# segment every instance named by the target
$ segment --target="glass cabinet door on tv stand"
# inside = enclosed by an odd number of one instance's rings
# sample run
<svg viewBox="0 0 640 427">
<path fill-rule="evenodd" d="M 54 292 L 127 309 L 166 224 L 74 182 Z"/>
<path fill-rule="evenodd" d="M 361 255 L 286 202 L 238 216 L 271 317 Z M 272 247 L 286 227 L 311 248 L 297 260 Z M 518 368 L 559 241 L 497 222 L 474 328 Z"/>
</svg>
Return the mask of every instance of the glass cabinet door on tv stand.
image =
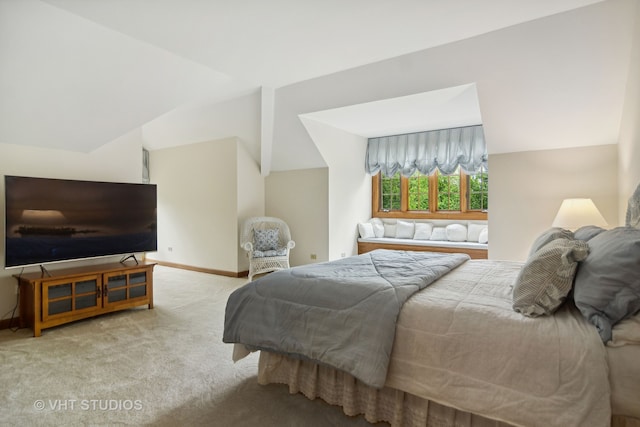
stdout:
<svg viewBox="0 0 640 427">
<path fill-rule="evenodd" d="M 85 313 L 89 314 L 97 310 L 101 309 L 101 275 L 95 274 L 96 275 L 84 276 L 71 279 L 61 279 L 44 282 L 42 286 L 42 321 L 47 322 L 59 318 L 64 318 Z"/>
<path fill-rule="evenodd" d="M 148 297 L 150 290 L 148 287 L 149 280 L 149 272 L 145 269 L 116 272 L 105 274 L 104 279 L 103 303 L 105 307 L 112 307 L 124 304 L 129 304 L 133 301 L 140 300 L 144 301 Z"/>
</svg>

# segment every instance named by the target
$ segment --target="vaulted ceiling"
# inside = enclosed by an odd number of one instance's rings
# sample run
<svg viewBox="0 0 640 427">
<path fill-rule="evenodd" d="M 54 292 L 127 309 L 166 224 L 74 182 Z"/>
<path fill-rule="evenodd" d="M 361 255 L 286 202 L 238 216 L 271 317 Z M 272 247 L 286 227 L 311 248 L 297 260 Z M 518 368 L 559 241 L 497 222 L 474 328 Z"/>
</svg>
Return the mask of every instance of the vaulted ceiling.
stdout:
<svg viewBox="0 0 640 427">
<path fill-rule="evenodd" d="M 208 128 L 208 139 L 231 136 L 238 132 L 229 112 L 244 97 L 255 97 L 261 87 L 276 88 L 475 36 L 596 3 L 601 0 L 485 0 L 480 2 L 476 0 L 365 0 L 341 1 L 248 0 L 234 1 L 212 0 L 0 0 L 0 143 L 30 145 L 49 148 L 88 152 L 145 125 L 150 126 L 145 143 L 151 147 L 165 135 L 171 133 L 171 118 L 185 117 L 197 110 L 208 109 L 220 122 Z M 325 120 L 338 120 L 327 112 Z M 352 124 L 363 132 L 363 123 Z M 164 140 L 156 146 L 165 146 L 171 142 Z"/>
</svg>

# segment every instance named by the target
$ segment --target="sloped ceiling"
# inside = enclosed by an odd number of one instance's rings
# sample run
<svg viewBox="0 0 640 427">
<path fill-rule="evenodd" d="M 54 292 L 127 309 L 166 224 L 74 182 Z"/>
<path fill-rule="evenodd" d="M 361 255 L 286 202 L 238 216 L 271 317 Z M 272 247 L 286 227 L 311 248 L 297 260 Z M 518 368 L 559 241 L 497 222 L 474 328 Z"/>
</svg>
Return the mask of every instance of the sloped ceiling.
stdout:
<svg viewBox="0 0 640 427">
<path fill-rule="evenodd" d="M 170 145 L 172 134 L 176 144 L 182 143 L 190 110 L 197 116 L 203 110 L 218 112 L 238 97 L 254 97 L 261 87 L 276 88 L 463 39 L 599 2 L 601 0 L 531 0 L 515 2 L 511 0 L 452 0 L 445 2 L 434 0 L 371 0 L 304 2 L 289 0 L 261 1 L 183 0 L 0 0 L 0 143 L 19 144 L 88 152 L 150 122 L 144 143 L 151 148 Z M 211 114 L 211 119 L 220 122 L 199 130 L 210 140 L 239 133 L 225 114 Z"/>
<path fill-rule="evenodd" d="M 350 133 L 368 138 L 425 131 L 425 119 L 428 119 L 428 128 L 433 130 L 480 124 L 482 120 L 475 84 L 469 84 L 399 97 L 358 104 L 300 115 L 301 118 L 308 118 L 345 131 Z"/>
</svg>

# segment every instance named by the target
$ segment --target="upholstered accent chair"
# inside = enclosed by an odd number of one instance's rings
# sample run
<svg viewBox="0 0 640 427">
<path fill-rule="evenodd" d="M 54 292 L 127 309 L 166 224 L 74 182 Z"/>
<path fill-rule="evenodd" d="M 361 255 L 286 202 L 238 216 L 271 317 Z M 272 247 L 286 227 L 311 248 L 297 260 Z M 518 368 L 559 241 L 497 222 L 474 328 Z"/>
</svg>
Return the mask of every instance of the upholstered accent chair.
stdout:
<svg viewBox="0 0 640 427">
<path fill-rule="evenodd" d="M 289 268 L 289 251 L 295 247 L 295 243 L 291 238 L 289 227 L 283 220 L 273 217 L 253 217 L 247 219 L 244 223 L 241 238 L 241 246 L 247 253 L 249 260 L 249 273 L 248 278 L 251 281 L 255 275 Z"/>
</svg>

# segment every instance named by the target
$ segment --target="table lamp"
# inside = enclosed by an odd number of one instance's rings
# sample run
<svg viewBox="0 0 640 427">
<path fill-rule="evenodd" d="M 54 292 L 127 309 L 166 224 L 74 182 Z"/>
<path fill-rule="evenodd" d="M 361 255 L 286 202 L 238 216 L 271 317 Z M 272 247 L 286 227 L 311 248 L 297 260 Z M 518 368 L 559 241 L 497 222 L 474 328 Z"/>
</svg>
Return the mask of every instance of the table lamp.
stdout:
<svg viewBox="0 0 640 427">
<path fill-rule="evenodd" d="M 586 225 L 593 225 L 605 228 L 608 224 L 597 208 L 592 200 L 588 198 L 572 198 L 563 200 L 561 205 L 553 222 L 552 226 L 568 229 L 572 231 Z"/>
</svg>

